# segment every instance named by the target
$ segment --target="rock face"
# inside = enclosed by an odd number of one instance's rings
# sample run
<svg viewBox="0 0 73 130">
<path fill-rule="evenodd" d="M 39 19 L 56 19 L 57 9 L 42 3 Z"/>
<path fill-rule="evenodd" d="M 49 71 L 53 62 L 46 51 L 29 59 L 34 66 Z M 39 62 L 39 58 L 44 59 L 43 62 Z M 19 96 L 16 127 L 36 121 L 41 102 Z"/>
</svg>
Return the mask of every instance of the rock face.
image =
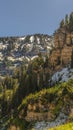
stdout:
<svg viewBox="0 0 73 130">
<path fill-rule="evenodd" d="M 25 119 L 28 121 L 43 121 L 45 119 L 47 121 L 52 120 L 54 118 L 53 114 L 52 114 L 49 112 L 41 113 L 33 112 L 29 112 L 26 117 Z"/>
<path fill-rule="evenodd" d="M 62 29 L 58 29 L 54 36 L 54 48 L 51 53 L 49 58 L 52 66 L 54 67 L 58 65 L 62 66 L 60 65 L 66 65 L 71 62 L 71 58 L 73 47 L 73 32 L 70 33 L 70 32 L 63 28 Z"/>
<path fill-rule="evenodd" d="M 35 123 L 34 130 L 39 130 L 37 129 L 42 130 L 48 130 L 52 127 L 58 126 L 61 125 L 66 122 L 67 117 L 64 113 L 60 113 L 58 117 L 53 121 L 40 121 L 39 123 L 39 121 Z"/>
</svg>

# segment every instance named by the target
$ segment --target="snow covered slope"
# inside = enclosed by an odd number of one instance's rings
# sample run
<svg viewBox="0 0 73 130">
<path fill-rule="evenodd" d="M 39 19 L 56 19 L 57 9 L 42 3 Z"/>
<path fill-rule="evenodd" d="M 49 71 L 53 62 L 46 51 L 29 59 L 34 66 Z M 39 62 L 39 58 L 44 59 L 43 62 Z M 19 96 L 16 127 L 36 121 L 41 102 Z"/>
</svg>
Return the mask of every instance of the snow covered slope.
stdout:
<svg viewBox="0 0 73 130">
<path fill-rule="evenodd" d="M 50 84 L 51 82 L 51 86 L 52 85 L 59 82 L 64 82 L 68 81 L 68 80 L 73 78 L 73 69 L 69 68 L 71 67 L 65 67 L 67 68 L 63 68 L 62 70 L 55 72 L 49 81 Z"/>
<path fill-rule="evenodd" d="M 46 35 L 40 34 L 36 34 L 34 35 L 29 35 L 21 37 L 6 37 L 0 38 L 0 75 L 4 75 L 8 73 L 11 75 L 12 71 L 12 69 L 17 67 L 21 65 L 22 64 L 28 64 L 29 61 L 32 60 L 37 57 L 40 52 L 41 52 L 42 56 L 45 56 L 47 54 L 48 56 L 51 50 L 54 46 L 54 40 L 53 36 Z M 11 67 L 11 71 L 10 69 Z"/>
</svg>

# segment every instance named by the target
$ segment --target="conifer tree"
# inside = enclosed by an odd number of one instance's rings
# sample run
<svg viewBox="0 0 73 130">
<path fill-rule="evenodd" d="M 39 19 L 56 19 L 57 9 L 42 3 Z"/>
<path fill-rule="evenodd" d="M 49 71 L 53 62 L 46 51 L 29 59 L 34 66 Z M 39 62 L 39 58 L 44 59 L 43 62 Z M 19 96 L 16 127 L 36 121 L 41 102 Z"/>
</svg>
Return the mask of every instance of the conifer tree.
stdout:
<svg viewBox="0 0 73 130">
<path fill-rule="evenodd" d="M 66 26 L 69 22 L 69 19 L 67 14 L 66 13 L 65 20 L 65 24 Z"/>
<path fill-rule="evenodd" d="M 73 30 L 73 11 L 70 15 L 69 24 L 69 28 L 71 33 Z"/>
<path fill-rule="evenodd" d="M 73 51 L 72 49 L 71 61 L 71 68 L 73 68 Z"/>
<path fill-rule="evenodd" d="M 65 23 L 64 22 L 64 18 L 60 23 L 60 28 L 64 27 Z"/>
</svg>

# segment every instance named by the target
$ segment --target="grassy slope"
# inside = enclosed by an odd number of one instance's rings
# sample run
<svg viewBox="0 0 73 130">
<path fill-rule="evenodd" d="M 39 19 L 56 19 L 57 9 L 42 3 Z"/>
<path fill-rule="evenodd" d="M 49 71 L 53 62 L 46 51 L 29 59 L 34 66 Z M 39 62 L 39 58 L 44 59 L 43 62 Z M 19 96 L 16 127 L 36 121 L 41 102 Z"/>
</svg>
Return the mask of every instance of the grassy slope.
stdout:
<svg viewBox="0 0 73 130">
<path fill-rule="evenodd" d="M 33 101 L 35 103 L 36 103 L 40 100 L 41 100 L 43 104 L 54 103 L 55 106 L 53 111 L 52 112 L 53 115 L 57 115 L 61 112 L 59 111 L 63 108 L 62 107 L 66 108 L 64 109 L 64 113 L 66 110 L 67 112 L 66 107 L 68 104 L 72 109 L 73 107 L 73 102 L 72 104 L 73 98 L 73 80 L 71 80 L 69 81 L 64 83 L 58 84 L 51 88 L 41 90 L 40 92 L 36 92 L 35 94 L 31 94 L 25 98 L 24 98 L 22 102 L 18 108 L 17 113 L 19 113 L 26 108 L 26 112 L 27 111 L 27 107 L 30 102 Z M 19 124 L 19 121 L 22 122 L 22 119 L 25 117 L 25 112 L 26 114 L 25 110 L 23 114 L 22 113 L 22 117 L 21 119 L 17 119 L 19 118 L 18 116 L 13 118 L 13 120 L 16 120 L 14 121 L 13 122 L 15 124 Z M 26 122 L 25 126 L 24 126 L 20 124 L 19 127 L 20 125 L 21 130 L 23 130 L 21 127 L 21 126 L 25 128 L 25 127 L 27 123 Z M 24 123 L 26 121 L 24 120 L 23 120 Z M 54 130 L 56 129 L 52 129 L 50 130 Z M 73 116 L 72 119 L 73 121 Z M 29 124 L 30 126 L 30 121 Z M 12 123 L 12 121 L 10 122 Z M 22 124 L 24 124 L 23 122 Z M 66 130 L 68 130 L 67 128 Z"/>
<path fill-rule="evenodd" d="M 56 128 L 51 128 L 48 130 L 73 130 L 73 123 L 70 123 L 63 125 L 55 127 Z"/>
<path fill-rule="evenodd" d="M 42 101 L 46 100 L 47 102 L 47 99 L 49 103 L 50 101 L 48 100 L 51 100 L 51 102 L 56 100 L 54 97 L 56 96 L 58 101 L 58 99 L 61 100 L 59 99 L 63 100 L 65 97 L 66 96 L 67 97 L 68 96 L 70 100 L 70 98 L 73 99 L 73 98 L 72 94 L 73 96 L 73 79 L 72 79 L 69 81 L 64 83 L 58 84 L 51 88 L 41 90 L 40 92 L 36 92 L 35 94 L 28 94 L 30 95 L 23 99 L 23 100 L 21 104 L 18 109 L 19 111 L 30 103 L 31 100 L 35 100 L 33 101 L 35 102 L 41 98 Z"/>
</svg>

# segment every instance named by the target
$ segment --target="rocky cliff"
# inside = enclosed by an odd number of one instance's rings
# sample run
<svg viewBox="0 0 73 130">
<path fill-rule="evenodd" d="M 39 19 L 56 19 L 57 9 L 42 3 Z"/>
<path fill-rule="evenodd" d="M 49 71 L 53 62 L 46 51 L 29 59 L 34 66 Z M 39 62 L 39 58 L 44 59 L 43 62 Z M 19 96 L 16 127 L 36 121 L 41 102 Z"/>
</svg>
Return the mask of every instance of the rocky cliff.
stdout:
<svg viewBox="0 0 73 130">
<path fill-rule="evenodd" d="M 59 28 L 61 29 L 58 29 L 54 35 L 54 47 L 51 53 L 49 58 L 50 60 L 50 62 L 53 68 L 60 65 L 60 67 L 71 63 L 71 58 L 73 47 L 73 32 L 71 32 L 71 33 L 64 28 Z"/>
</svg>

